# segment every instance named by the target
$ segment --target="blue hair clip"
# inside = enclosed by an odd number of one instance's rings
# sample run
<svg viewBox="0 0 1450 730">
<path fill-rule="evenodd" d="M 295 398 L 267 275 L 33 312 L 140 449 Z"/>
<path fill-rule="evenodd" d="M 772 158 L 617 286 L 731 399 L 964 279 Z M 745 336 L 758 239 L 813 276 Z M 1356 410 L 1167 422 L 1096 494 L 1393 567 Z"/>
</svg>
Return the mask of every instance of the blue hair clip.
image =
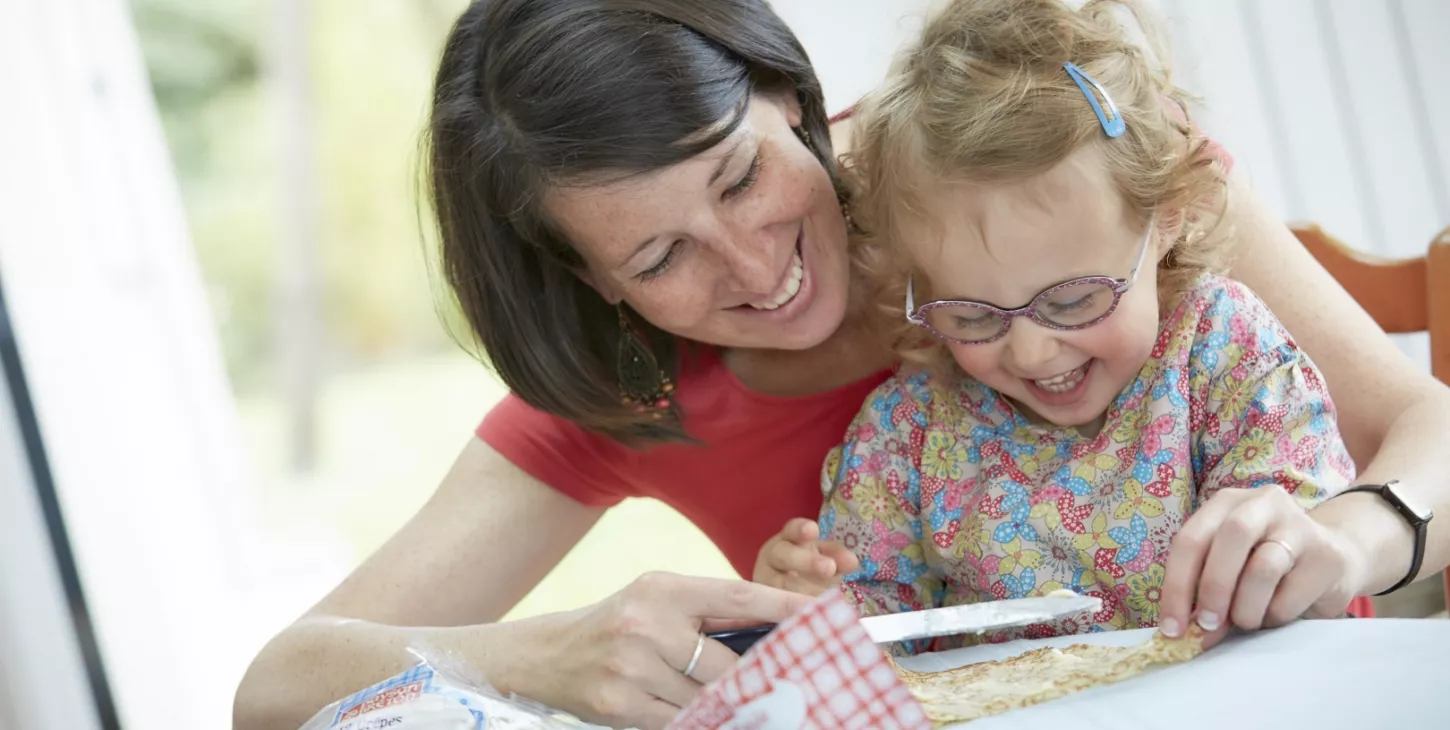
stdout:
<svg viewBox="0 0 1450 730">
<path fill-rule="evenodd" d="M 1119 137 L 1126 131 L 1126 124 L 1107 91 L 1087 73 L 1073 63 L 1069 62 L 1064 64 L 1064 68 L 1087 98 L 1104 131 L 1109 138 Z M 1106 112 L 1098 100 L 1097 95 L 1100 95 L 1107 108 Z"/>
</svg>

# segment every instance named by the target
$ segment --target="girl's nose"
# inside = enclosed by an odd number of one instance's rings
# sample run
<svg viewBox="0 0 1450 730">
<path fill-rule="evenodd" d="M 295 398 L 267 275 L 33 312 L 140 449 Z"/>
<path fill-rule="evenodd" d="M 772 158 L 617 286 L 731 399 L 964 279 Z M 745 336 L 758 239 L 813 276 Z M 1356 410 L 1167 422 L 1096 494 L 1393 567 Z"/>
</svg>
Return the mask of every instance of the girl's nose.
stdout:
<svg viewBox="0 0 1450 730">
<path fill-rule="evenodd" d="M 1041 325 L 1024 316 L 1014 320 L 1006 338 L 1007 352 L 1011 360 L 1010 364 L 1018 371 L 1035 375 L 1042 375 L 1041 368 L 1047 365 L 1059 356 L 1061 349 L 1061 344 L 1056 331 Z"/>
</svg>

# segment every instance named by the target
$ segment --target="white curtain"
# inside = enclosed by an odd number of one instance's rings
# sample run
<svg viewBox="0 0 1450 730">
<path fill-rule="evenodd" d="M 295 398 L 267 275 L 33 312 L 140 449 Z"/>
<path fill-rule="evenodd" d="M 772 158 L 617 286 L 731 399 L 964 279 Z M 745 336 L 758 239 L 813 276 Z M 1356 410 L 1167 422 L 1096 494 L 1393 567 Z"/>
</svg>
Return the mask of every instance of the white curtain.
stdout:
<svg viewBox="0 0 1450 730">
<path fill-rule="evenodd" d="M 231 696 L 247 660 L 275 625 L 259 625 L 247 588 L 257 571 L 253 524 L 234 413 L 200 276 L 186 234 L 182 210 L 126 3 L 122 0 L 0 0 L 0 267 L 32 391 L 108 674 L 125 728 L 219 730 L 230 727 Z M 27 699 L 33 713 L 15 721 L 24 730 L 85 728 L 70 695 L 44 692 Z M 45 664 L 47 657 L 2 654 L 5 677 Z M 34 596 L 52 609 L 54 596 Z M 16 472 L 12 464 L 0 464 L 0 474 Z"/>
<path fill-rule="evenodd" d="M 91 730 L 98 727 L 96 705 L 85 675 L 85 667 L 36 489 L 7 380 L 0 377 L 0 506 L 0 594 L 0 730 L 20 730 L 24 728 L 61 728 Z"/>
</svg>

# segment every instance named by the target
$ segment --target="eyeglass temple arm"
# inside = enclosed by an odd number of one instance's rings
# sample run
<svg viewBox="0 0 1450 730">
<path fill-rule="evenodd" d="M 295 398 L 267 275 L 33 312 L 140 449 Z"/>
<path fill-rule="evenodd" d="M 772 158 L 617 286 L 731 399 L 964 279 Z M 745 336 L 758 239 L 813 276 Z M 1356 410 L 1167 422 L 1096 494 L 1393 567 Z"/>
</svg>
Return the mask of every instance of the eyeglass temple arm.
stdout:
<svg viewBox="0 0 1450 730">
<path fill-rule="evenodd" d="M 916 324 L 919 320 L 915 313 L 914 294 L 914 277 L 908 275 L 905 316 L 907 321 Z"/>
<path fill-rule="evenodd" d="M 1151 243 L 1156 223 L 1156 215 L 1150 217 L 1137 260 L 1131 272 L 1129 277 L 1122 286 L 1123 290 L 1134 283 L 1143 265 L 1147 259 L 1147 253 Z"/>
</svg>

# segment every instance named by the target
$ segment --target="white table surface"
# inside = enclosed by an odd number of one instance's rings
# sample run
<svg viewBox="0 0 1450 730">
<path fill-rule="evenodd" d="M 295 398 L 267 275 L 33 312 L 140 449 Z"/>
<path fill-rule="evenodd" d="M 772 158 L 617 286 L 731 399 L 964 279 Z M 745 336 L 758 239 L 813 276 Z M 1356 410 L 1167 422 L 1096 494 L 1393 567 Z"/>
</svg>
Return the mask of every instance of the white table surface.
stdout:
<svg viewBox="0 0 1450 730">
<path fill-rule="evenodd" d="M 1189 663 L 1154 670 L 1112 686 L 1100 687 L 1036 706 L 960 726 L 972 730 L 1064 730 L 1128 729 L 1137 730 L 1223 730 L 1249 728 L 1336 730 L 1370 730 L 1378 728 L 1450 728 L 1450 620 L 1345 619 L 1332 621 L 1302 621 L 1281 629 L 1234 637 Z M 920 671 L 933 671 L 1012 656 L 1034 648 L 1075 644 L 1133 644 L 1148 640 L 1153 630 L 1135 630 L 975 647 L 902 659 L 901 666 Z"/>
</svg>

